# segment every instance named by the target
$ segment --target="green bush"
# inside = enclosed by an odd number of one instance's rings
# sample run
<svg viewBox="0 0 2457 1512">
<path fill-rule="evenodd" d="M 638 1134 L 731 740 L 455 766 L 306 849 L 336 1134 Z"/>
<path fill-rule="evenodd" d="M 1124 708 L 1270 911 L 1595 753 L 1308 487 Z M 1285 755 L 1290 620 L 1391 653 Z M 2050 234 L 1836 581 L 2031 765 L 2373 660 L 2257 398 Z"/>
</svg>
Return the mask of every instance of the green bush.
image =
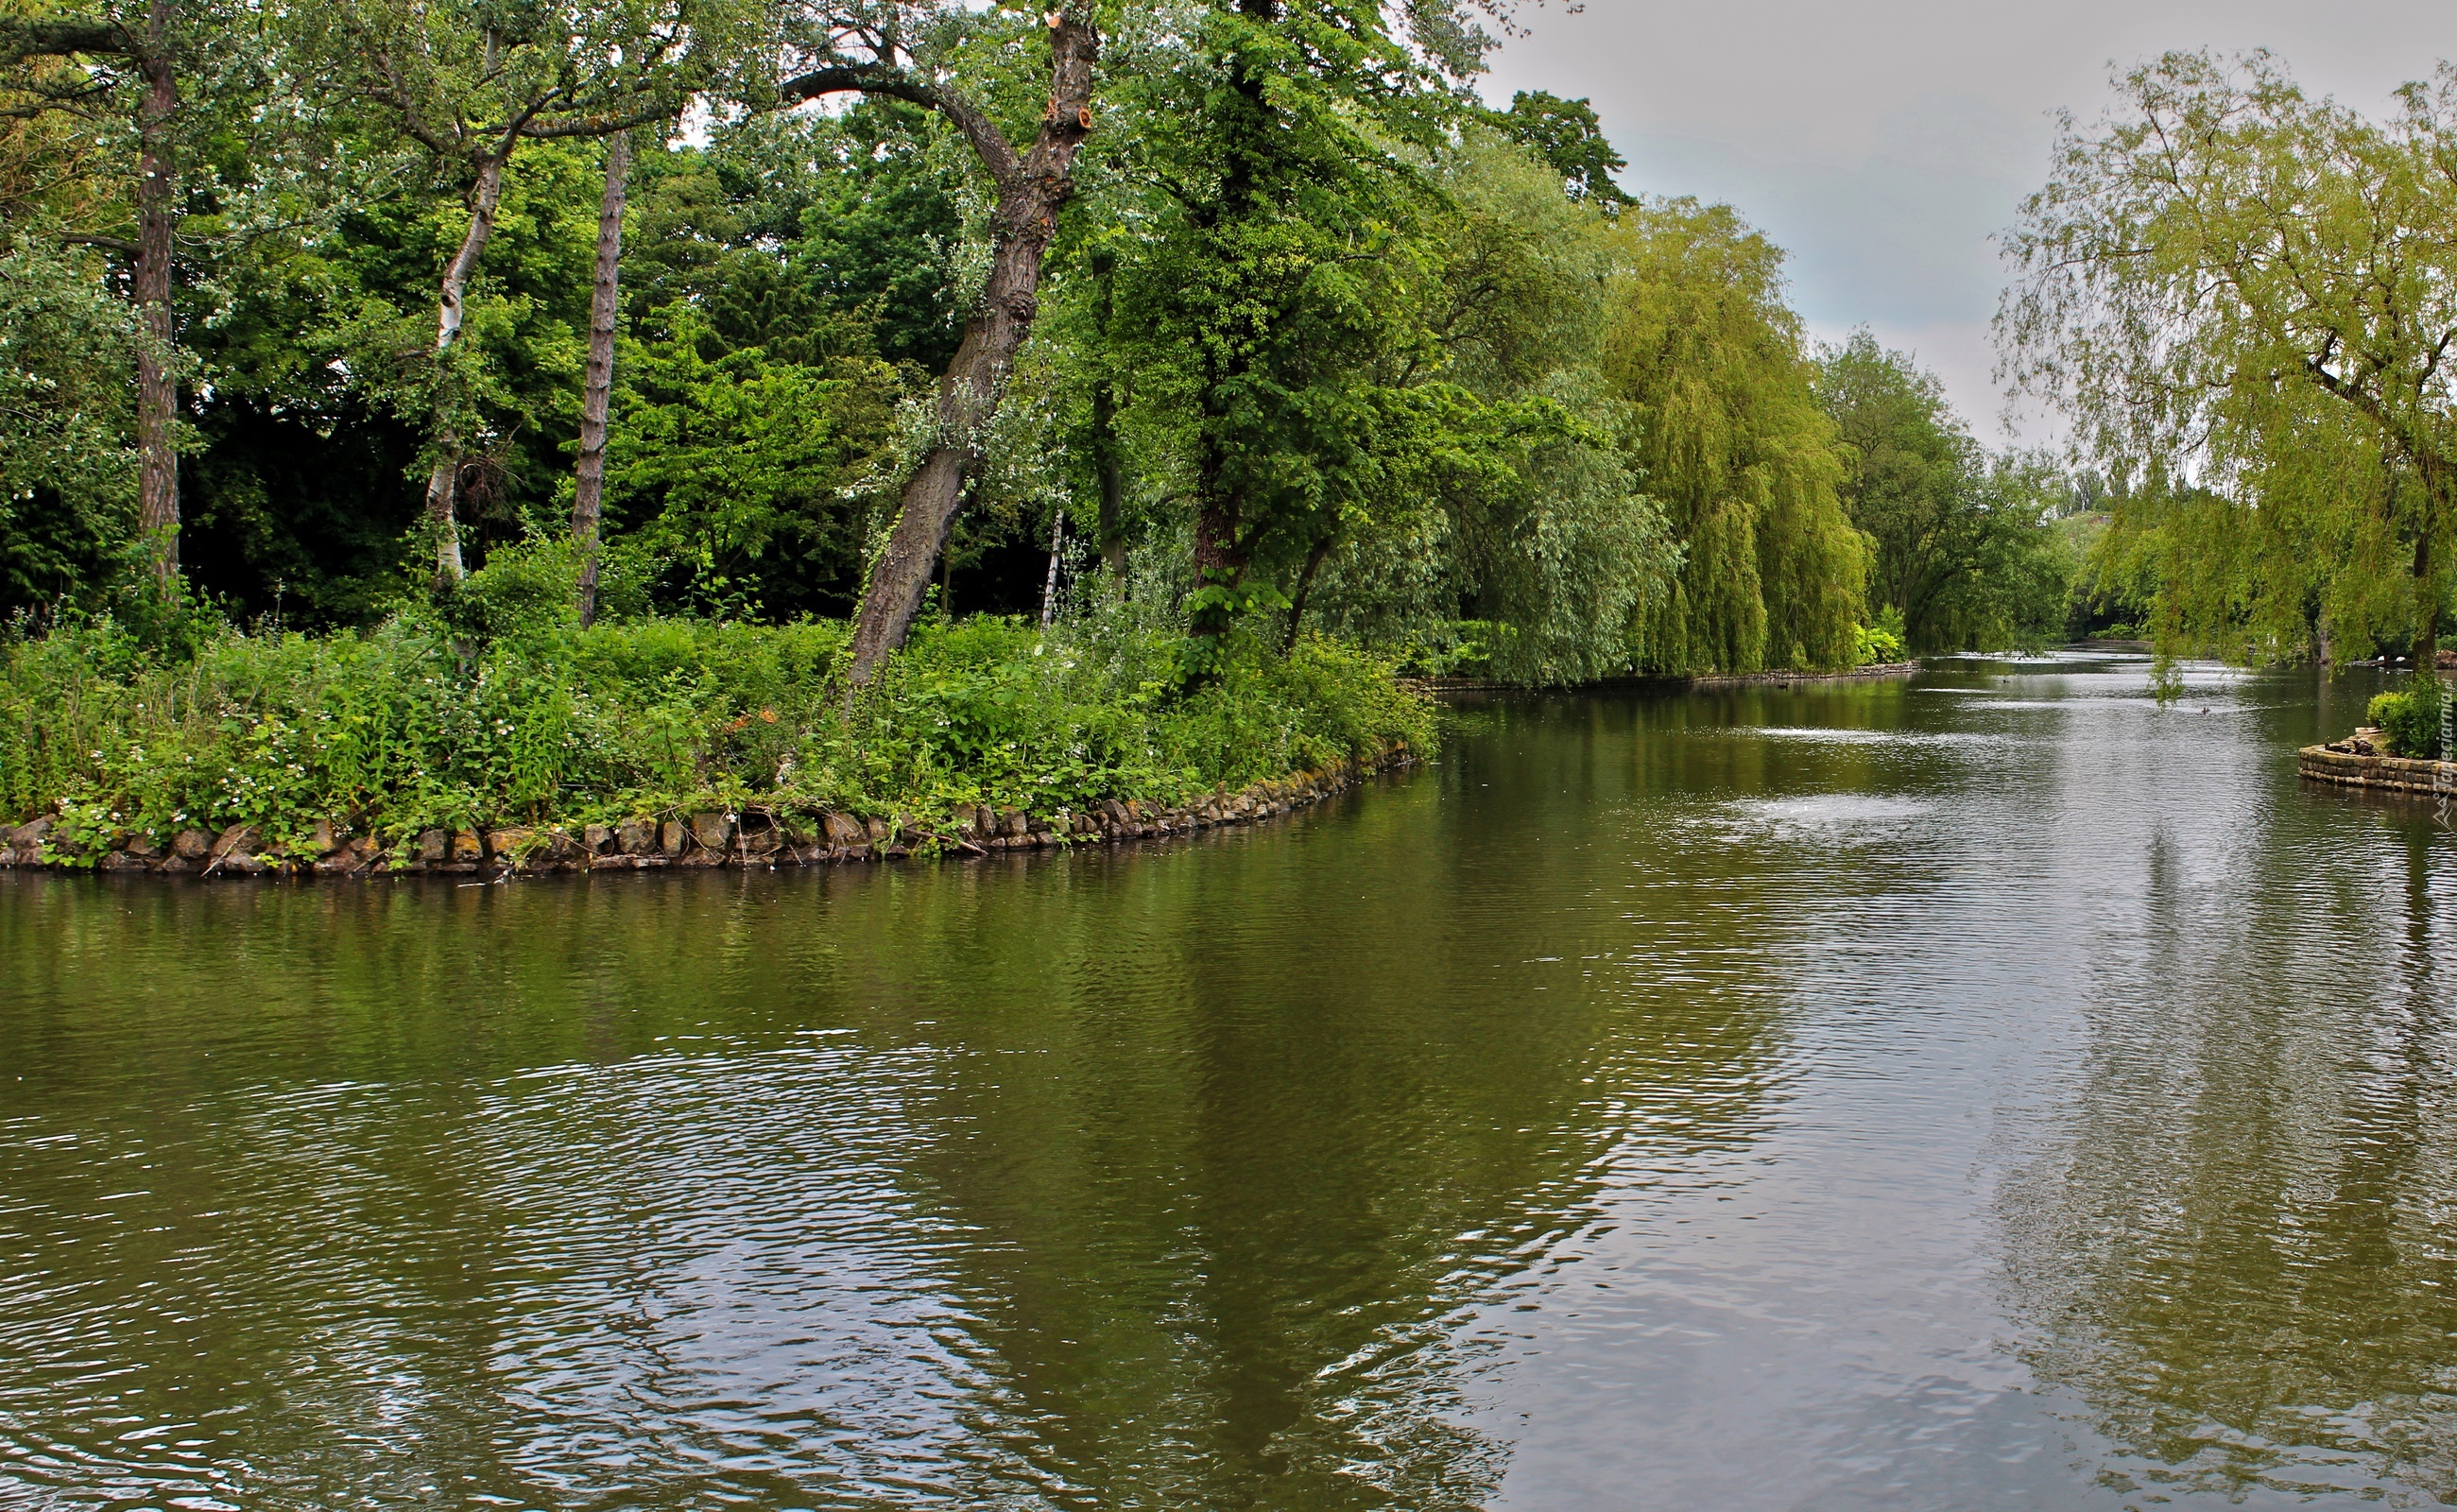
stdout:
<svg viewBox="0 0 2457 1512">
<path fill-rule="evenodd" d="M 2394 754 L 2429 759 L 2440 756 L 2441 709 L 2447 694 L 2436 678 L 2420 674 L 2408 690 L 2377 694 L 2368 702 L 2366 721 L 2380 730 Z"/>
<path fill-rule="evenodd" d="M 1861 666 L 1899 663 L 1907 658 L 1908 651 L 1902 612 L 1899 608 L 1889 606 L 1880 611 L 1877 625 L 1855 627 L 1855 664 Z"/>
<path fill-rule="evenodd" d="M 49 811 L 72 839 L 252 824 L 273 847 L 303 840 L 319 820 L 340 820 L 392 843 L 425 828 L 588 823 L 710 806 L 846 811 L 936 822 L 978 804 L 1047 813 L 1120 797 L 1172 802 L 1359 755 L 1402 738 L 1422 749 L 1433 739 L 1429 706 L 1397 687 L 1391 663 L 1321 639 L 1304 641 L 1285 657 L 1236 640 L 1211 682 L 1194 694 L 1176 693 L 1177 626 L 1136 624 L 1126 613 L 1043 632 L 1018 619 L 923 624 L 863 696 L 846 705 L 837 674 L 848 632 L 837 621 L 768 627 L 663 618 L 601 624 L 584 632 L 532 579 L 553 575 L 526 565 L 473 586 L 445 608 L 328 637 L 217 632 L 188 656 L 151 652 L 127 627 L 105 618 L 0 644 L 0 819 Z"/>
</svg>

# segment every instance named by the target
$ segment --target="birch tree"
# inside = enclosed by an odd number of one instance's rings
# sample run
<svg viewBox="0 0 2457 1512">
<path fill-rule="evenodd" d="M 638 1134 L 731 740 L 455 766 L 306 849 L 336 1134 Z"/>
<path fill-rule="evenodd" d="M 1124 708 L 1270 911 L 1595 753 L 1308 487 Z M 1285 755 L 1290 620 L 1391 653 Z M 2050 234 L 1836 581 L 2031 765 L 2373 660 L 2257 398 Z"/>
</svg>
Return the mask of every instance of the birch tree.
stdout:
<svg viewBox="0 0 2457 1512">
<path fill-rule="evenodd" d="M 687 0 L 593 0 L 514 8 L 469 0 L 342 0 L 309 13 L 320 49 L 354 65 L 356 86 L 389 114 L 401 132 L 425 151 L 458 190 L 469 217 L 456 249 L 440 273 L 432 345 L 430 464 L 424 495 L 439 590 L 458 583 L 465 572 L 456 503 L 472 417 L 456 377 L 470 289 L 494 228 L 507 170 L 523 142 L 611 136 L 677 116 L 716 68 L 723 51 L 712 34 L 732 23 L 726 12 Z"/>
</svg>

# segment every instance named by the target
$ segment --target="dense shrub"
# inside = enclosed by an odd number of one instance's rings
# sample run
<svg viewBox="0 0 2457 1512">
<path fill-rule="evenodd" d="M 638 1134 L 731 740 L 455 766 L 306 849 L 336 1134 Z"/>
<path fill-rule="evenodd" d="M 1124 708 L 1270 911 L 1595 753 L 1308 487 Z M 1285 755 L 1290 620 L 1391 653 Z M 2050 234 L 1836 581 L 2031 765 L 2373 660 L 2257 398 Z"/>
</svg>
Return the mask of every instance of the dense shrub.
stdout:
<svg viewBox="0 0 2457 1512">
<path fill-rule="evenodd" d="M 106 618 L 0 645 L 0 818 L 52 812 L 64 837 L 252 824 L 274 845 L 303 838 L 319 819 L 344 820 L 391 843 L 426 827 L 580 823 L 714 805 L 898 815 L 927 822 L 979 803 L 1045 813 L 1116 797 L 1175 801 L 1431 735 L 1428 708 L 1394 683 L 1389 664 L 1325 641 L 1306 640 L 1286 656 L 1240 647 L 1214 684 L 1183 695 L 1170 676 L 1179 632 L 1136 623 L 1128 611 L 1047 632 L 996 617 L 924 625 L 863 696 L 847 708 L 835 673 L 847 632 L 836 621 L 770 627 L 656 618 L 577 629 L 560 610 L 528 611 L 516 586 L 472 580 L 474 594 L 448 616 L 397 618 L 370 631 L 320 637 L 221 632 L 186 656 L 154 655 L 124 627 Z"/>
<path fill-rule="evenodd" d="M 1854 627 L 1856 665 L 1865 666 L 1899 663 L 1906 658 L 1908 652 L 1903 615 L 1898 608 L 1888 606 L 1879 612 L 1876 625 Z"/>
<path fill-rule="evenodd" d="M 2367 705 L 2367 722 L 2379 728 L 2396 755 L 2427 758 L 2444 755 L 2439 750 L 2443 701 L 2447 695 L 2436 678 L 2420 674 L 2408 690 L 2378 694 Z"/>
</svg>

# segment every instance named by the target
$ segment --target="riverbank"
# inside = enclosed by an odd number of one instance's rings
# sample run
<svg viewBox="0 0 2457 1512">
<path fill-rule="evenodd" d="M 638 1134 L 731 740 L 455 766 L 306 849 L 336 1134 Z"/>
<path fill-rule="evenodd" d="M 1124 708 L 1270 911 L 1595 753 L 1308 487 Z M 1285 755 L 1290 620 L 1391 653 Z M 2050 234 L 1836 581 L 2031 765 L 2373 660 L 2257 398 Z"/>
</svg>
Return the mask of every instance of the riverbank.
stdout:
<svg viewBox="0 0 2457 1512">
<path fill-rule="evenodd" d="M 2298 774 L 2305 779 L 2334 785 L 2406 795 L 2457 795 L 2457 762 L 2336 751 L 2323 745 L 2302 747 L 2298 754 Z"/>
<path fill-rule="evenodd" d="M 1754 686 L 1781 687 L 1909 676 L 1920 671 L 1920 663 L 1913 660 L 1823 672 L 1781 670 L 1746 673 L 1679 676 L 1636 675 L 1602 679 L 1558 689 L 1538 689 L 1498 680 L 1458 677 L 1406 678 L 1407 685 L 1429 697 L 1445 700 L 1464 696 L 1538 692 L 1571 694 L 1635 692 L 1672 694 Z"/>
<path fill-rule="evenodd" d="M 1182 632 L 1120 612 L 1052 630 L 994 618 L 924 625 L 872 686 L 848 703 L 836 673 L 845 627 L 826 621 L 774 627 L 680 620 L 535 628 L 491 637 L 405 615 L 369 631 L 319 637 L 218 632 L 179 656 L 150 651 L 107 622 L 0 646 L 0 864 L 177 875 L 380 875 L 840 861 L 1146 838 L 1287 812 L 1434 748 L 1433 704 L 1398 684 L 1389 661 L 1327 640 L 1233 655 L 1191 691 L 1174 675 Z"/>
<path fill-rule="evenodd" d="M 1258 821 L 1307 807 L 1343 792 L 1361 779 L 1416 764 L 1415 754 L 1403 745 L 1174 807 L 1112 797 L 1083 811 L 1038 815 L 981 806 L 940 824 L 761 805 L 728 811 L 640 815 L 617 824 L 423 832 L 398 850 L 320 824 L 304 856 L 294 847 L 267 854 L 262 834 L 237 824 L 217 835 L 192 829 L 176 834 L 166 846 L 145 832 L 124 832 L 96 859 L 56 857 L 47 851 L 53 823 L 42 818 L 0 835 L 0 867 L 74 869 L 205 877 L 320 877 L 493 876 L 617 870 L 841 864 L 1145 840 Z"/>
</svg>

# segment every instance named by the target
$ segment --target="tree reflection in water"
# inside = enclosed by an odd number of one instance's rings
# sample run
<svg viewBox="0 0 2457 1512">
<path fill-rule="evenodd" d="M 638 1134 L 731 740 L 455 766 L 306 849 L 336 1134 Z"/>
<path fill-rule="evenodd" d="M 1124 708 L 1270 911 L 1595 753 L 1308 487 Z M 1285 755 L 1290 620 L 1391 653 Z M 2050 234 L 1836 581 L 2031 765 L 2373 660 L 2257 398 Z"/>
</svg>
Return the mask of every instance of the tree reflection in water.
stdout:
<svg viewBox="0 0 2457 1512">
<path fill-rule="evenodd" d="M 2428 860 L 2440 839 L 2414 803 L 2368 804 L 2391 845 L 2312 854 L 2308 814 L 2284 808 L 2220 877 L 2190 878 L 2172 841 L 2153 844 L 2139 970 L 2112 956 L 2085 1007 L 2090 1047 L 2065 1141 L 2007 1184 L 2000 1204 L 2013 1312 L 2035 1330 L 2023 1354 L 2046 1382 L 2073 1388 L 2123 1455 L 2101 1478 L 2117 1490 L 2251 1493 L 2457 1497 L 2457 1269 L 2449 1225 L 2457 1196 L 2457 1045 L 2447 965 L 2450 912 L 2432 898 Z"/>
</svg>

